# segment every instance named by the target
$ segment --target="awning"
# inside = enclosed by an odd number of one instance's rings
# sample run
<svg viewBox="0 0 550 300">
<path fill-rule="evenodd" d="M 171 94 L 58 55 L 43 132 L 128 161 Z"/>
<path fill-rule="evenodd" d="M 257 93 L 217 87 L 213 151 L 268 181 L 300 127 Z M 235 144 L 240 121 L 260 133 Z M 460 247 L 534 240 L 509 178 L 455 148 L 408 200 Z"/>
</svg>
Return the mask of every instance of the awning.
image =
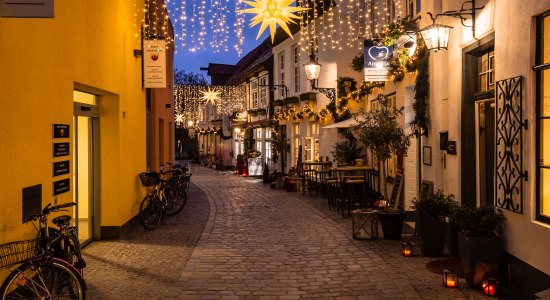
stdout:
<svg viewBox="0 0 550 300">
<path fill-rule="evenodd" d="M 339 122 L 335 123 L 322 127 L 323 129 L 336 128 L 347 128 L 356 124 L 358 124 L 357 123 L 356 119 L 352 117 L 352 118 Z"/>
</svg>

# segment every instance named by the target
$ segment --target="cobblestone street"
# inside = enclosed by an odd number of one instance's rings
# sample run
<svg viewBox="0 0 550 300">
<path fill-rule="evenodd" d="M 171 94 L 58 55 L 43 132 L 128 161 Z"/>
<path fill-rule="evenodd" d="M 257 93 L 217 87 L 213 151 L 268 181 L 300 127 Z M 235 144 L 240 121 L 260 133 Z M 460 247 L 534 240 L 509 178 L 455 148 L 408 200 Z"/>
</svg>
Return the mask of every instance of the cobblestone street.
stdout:
<svg viewBox="0 0 550 300">
<path fill-rule="evenodd" d="M 433 259 L 420 257 L 406 258 L 400 255 L 400 241 L 387 241 L 381 238 L 374 241 L 351 239 L 351 218 L 344 219 L 334 211 L 327 210 L 326 199 L 271 189 L 261 181 L 194 166 L 188 204 L 180 214 L 169 219 L 156 231 L 148 232 L 140 228 L 122 240 L 94 242 L 84 250 L 88 265 L 85 271 L 89 299 L 299 299 L 303 298 L 326 299 L 485 299 L 480 291 L 468 289 L 461 278 L 461 289 L 445 289 L 441 283 L 441 276 L 426 270 L 425 264 Z M 411 234 L 403 236 L 404 240 L 412 240 Z"/>
</svg>

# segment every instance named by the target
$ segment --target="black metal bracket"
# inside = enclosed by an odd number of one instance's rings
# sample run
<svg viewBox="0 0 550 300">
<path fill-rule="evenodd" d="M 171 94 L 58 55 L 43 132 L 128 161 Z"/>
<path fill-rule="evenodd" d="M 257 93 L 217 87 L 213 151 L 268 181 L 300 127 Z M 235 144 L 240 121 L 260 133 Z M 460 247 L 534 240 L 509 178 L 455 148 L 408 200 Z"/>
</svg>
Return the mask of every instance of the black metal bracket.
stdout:
<svg viewBox="0 0 550 300">
<path fill-rule="evenodd" d="M 336 89 L 334 88 L 313 88 L 316 90 L 320 92 L 329 98 L 331 102 L 335 102 L 336 100 Z"/>
<path fill-rule="evenodd" d="M 316 81 L 318 80 L 311 80 L 311 83 L 312 89 L 320 92 L 329 98 L 330 101 L 335 103 L 336 101 L 336 89 L 334 88 L 321 88 L 316 86 Z"/>
<path fill-rule="evenodd" d="M 460 19 L 461 23 L 464 27 L 472 27 L 472 34 L 475 38 L 475 14 L 476 10 L 484 9 L 484 6 L 478 7 L 475 6 L 475 0 L 471 0 L 469 1 L 465 1 L 462 5 L 460 10 L 452 10 L 437 14 L 436 13 L 435 18 L 432 13 L 428 12 L 428 13 L 434 24 L 437 17 L 442 16 L 454 17 Z M 464 22 L 469 18 L 473 19 L 472 20 L 472 25 L 468 25 Z M 465 8 L 466 4 L 471 4 L 471 8 Z"/>
</svg>

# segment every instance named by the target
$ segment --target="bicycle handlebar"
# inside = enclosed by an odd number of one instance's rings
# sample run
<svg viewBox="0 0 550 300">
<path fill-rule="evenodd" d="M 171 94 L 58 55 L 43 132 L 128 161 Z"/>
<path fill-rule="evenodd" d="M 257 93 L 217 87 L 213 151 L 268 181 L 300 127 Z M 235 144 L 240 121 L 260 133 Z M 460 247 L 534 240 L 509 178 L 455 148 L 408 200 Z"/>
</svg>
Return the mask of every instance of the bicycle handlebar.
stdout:
<svg viewBox="0 0 550 300">
<path fill-rule="evenodd" d="M 53 211 L 59 211 L 59 209 L 74 206 L 77 204 L 74 202 L 68 202 L 70 203 L 65 203 L 57 205 L 51 206 L 51 203 L 47 204 L 43 209 L 41 214 L 33 213 L 30 215 L 24 218 L 23 222 L 26 223 L 36 220 L 48 214 Z"/>
</svg>

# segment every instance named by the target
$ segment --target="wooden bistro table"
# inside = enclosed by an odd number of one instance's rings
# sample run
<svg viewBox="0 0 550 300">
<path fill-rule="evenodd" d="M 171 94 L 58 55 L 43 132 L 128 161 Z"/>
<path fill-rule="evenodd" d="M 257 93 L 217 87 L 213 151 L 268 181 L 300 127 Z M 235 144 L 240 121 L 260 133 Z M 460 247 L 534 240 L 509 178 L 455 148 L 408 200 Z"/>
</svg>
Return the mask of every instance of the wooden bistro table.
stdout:
<svg viewBox="0 0 550 300">
<path fill-rule="evenodd" d="M 309 196 L 312 196 L 313 189 L 317 198 L 319 191 L 323 192 L 325 188 L 326 184 L 326 179 L 330 173 L 330 168 L 333 162 L 303 162 L 302 165 L 303 176 L 302 179 L 302 194 L 305 194 L 306 190 L 306 186 Z"/>
<path fill-rule="evenodd" d="M 371 188 L 373 167 L 363 166 L 359 167 L 355 166 L 347 166 L 345 167 L 340 167 L 330 168 L 332 175 L 330 176 L 336 178 L 337 186 L 336 201 L 335 205 L 342 213 L 343 218 L 346 209 L 349 217 L 352 208 L 354 195 L 353 194 L 352 188 L 359 188 L 362 192 L 359 198 L 360 208 L 365 206 L 365 201 L 369 188 Z"/>
</svg>

